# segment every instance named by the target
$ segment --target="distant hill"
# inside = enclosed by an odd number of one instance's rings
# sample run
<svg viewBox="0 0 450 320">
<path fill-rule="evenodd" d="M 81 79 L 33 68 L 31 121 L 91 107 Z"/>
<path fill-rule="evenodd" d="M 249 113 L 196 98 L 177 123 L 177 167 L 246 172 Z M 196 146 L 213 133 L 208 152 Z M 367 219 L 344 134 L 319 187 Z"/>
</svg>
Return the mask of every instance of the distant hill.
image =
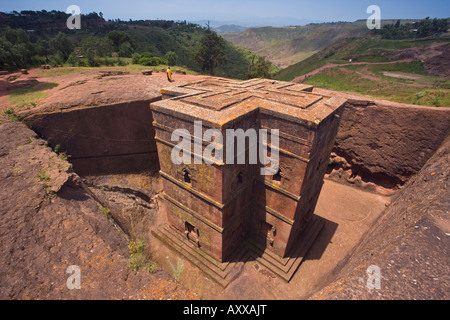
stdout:
<svg viewBox="0 0 450 320">
<path fill-rule="evenodd" d="M 286 67 L 302 60 L 338 41 L 343 39 L 363 36 L 369 33 L 365 20 L 353 22 L 345 22 L 327 23 L 309 24 L 305 26 L 277 27 L 272 27 L 250 28 L 242 32 L 225 34 L 223 36 L 235 44 L 246 48 L 262 56 L 264 56 L 270 61 L 280 67 Z"/>
<path fill-rule="evenodd" d="M 230 25 L 224 25 L 217 27 L 213 28 L 213 30 L 217 32 L 219 34 L 229 33 L 236 32 L 241 32 L 246 30 L 248 28 L 238 25 L 232 24 Z"/>
<path fill-rule="evenodd" d="M 324 41 L 323 43 L 331 42 L 323 48 L 305 59 L 300 60 L 278 72 L 275 77 L 281 80 L 290 81 L 297 77 L 304 75 L 328 63 L 337 64 L 348 63 L 350 58 L 354 62 L 387 62 L 404 59 L 412 59 L 424 61 L 425 57 L 420 55 L 420 51 L 426 51 L 425 44 L 443 42 L 448 42 L 450 37 L 450 32 L 442 32 L 448 29 L 447 19 L 432 19 L 427 18 L 419 20 L 382 20 L 382 29 L 369 31 L 364 32 L 362 36 L 355 36 L 351 37 L 352 31 L 347 31 L 346 36 L 340 35 L 335 36 L 333 31 L 329 29 L 329 38 L 335 41 Z M 330 24 L 335 26 L 335 30 L 352 30 L 356 31 L 358 25 L 365 24 L 365 21 L 358 21 L 351 24 Z M 318 29 L 307 31 L 306 37 L 312 34 L 317 34 Z M 442 24 L 441 32 L 437 29 L 433 31 L 433 24 L 437 25 Z M 318 28 L 323 31 L 327 24 L 322 24 Z M 253 50 L 259 53 L 262 51 L 256 51 L 254 47 Z M 420 36 L 419 32 L 425 35 Z M 326 40 L 326 36 L 322 39 Z"/>
<path fill-rule="evenodd" d="M 445 33 L 437 36 L 396 40 L 388 39 L 383 39 L 381 35 L 370 34 L 363 37 L 343 39 L 314 54 L 308 58 L 286 68 L 274 75 L 274 79 L 308 84 L 320 88 L 357 93 L 394 101 L 423 105 L 446 107 L 450 106 L 450 33 Z"/>
</svg>

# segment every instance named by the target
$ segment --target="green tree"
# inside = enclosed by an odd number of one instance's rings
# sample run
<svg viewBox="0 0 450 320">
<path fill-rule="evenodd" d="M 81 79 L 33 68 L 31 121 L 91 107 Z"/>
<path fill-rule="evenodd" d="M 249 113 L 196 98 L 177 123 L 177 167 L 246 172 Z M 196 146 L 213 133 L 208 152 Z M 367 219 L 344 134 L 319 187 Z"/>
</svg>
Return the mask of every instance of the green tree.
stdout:
<svg viewBox="0 0 450 320">
<path fill-rule="evenodd" d="M 101 57 L 107 56 L 111 56 L 111 53 L 114 51 L 113 46 L 110 40 L 106 37 L 100 38 L 92 36 L 83 40 L 80 45 L 81 47 L 81 51 L 84 56 L 88 56 L 90 54 Z"/>
<path fill-rule="evenodd" d="M 68 38 L 66 34 L 59 32 L 54 38 L 50 40 L 50 46 L 54 52 L 60 54 L 61 58 L 65 61 L 66 61 L 73 50 L 73 45 L 69 38 Z"/>
<path fill-rule="evenodd" d="M 171 51 L 170 51 L 166 53 L 165 58 L 166 59 L 169 66 L 175 66 L 177 64 L 178 58 L 178 57 L 175 52 Z"/>
<path fill-rule="evenodd" d="M 133 53 L 132 58 L 132 64 L 139 64 L 139 59 L 140 61 L 141 55 L 138 53 Z"/>
<path fill-rule="evenodd" d="M 225 47 L 225 42 L 222 37 L 218 36 L 216 32 L 212 31 L 209 27 L 204 31 L 204 34 L 200 41 L 199 50 L 195 53 L 194 58 L 202 70 L 209 70 L 210 75 L 214 75 L 214 68 L 219 65 L 226 62 Z"/>
<path fill-rule="evenodd" d="M 1 32 L 0 37 L 0 68 L 24 68 L 33 63 L 33 58 L 36 53 L 36 49 L 35 45 L 31 43 L 25 31 L 21 29 L 12 29 L 8 27 Z"/>
<path fill-rule="evenodd" d="M 52 52 L 49 41 L 44 39 L 39 39 L 36 44 L 36 53 L 41 56 L 44 56 L 46 61 L 48 62 L 49 61 L 49 57 L 52 53 Z"/>
<path fill-rule="evenodd" d="M 134 50 L 131 46 L 129 42 L 126 42 L 122 44 L 121 43 L 118 54 L 120 58 L 121 57 L 125 57 L 129 58 L 132 57 Z"/>
<path fill-rule="evenodd" d="M 77 56 L 73 51 L 69 56 L 66 62 L 71 66 L 73 67 L 79 64 L 79 60 Z"/>
<path fill-rule="evenodd" d="M 134 51 L 136 48 L 136 44 L 133 38 L 127 33 L 123 31 L 117 30 L 115 30 L 108 33 L 107 36 L 112 42 L 115 51 L 119 53 L 120 47 L 121 45 L 127 42 L 128 42 L 133 49 Z"/>
<path fill-rule="evenodd" d="M 252 63 L 249 67 L 248 77 L 249 79 L 254 78 L 270 78 L 270 71 L 271 63 L 263 57 L 259 56 L 257 57 L 257 61 L 255 62 L 254 63 L 256 56 L 254 56 L 252 62 Z"/>
<path fill-rule="evenodd" d="M 100 64 L 99 59 L 95 57 L 94 53 L 91 51 L 89 51 L 86 56 L 87 60 L 87 63 L 89 67 L 98 67 Z"/>
</svg>

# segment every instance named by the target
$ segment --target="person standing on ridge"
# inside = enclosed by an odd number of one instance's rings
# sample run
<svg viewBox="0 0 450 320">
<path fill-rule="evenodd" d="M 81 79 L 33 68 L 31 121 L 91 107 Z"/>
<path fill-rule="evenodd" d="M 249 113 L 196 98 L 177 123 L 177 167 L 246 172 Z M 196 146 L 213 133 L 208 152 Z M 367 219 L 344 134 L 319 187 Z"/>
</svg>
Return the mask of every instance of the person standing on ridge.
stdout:
<svg viewBox="0 0 450 320">
<path fill-rule="evenodd" d="M 169 82 L 172 82 L 172 72 L 169 66 L 167 69 L 167 77 Z"/>
</svg>

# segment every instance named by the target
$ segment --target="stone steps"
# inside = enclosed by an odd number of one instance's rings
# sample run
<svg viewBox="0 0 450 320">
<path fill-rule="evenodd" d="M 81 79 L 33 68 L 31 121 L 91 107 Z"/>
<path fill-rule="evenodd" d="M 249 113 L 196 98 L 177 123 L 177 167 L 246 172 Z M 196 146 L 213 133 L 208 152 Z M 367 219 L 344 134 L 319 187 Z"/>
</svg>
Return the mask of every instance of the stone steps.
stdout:
<svg viewBox="0 0 450 320">
<path fill-rule="evenodd" d="M 225 288 L 230 282 L 238 276 L 246 260 L 247 247 L 245 245 L 240 247 L 236 252 L 236 253 L 230 260 L 234 262 L 220 262 L 199 249 L 190 241 L 181 235 L 179 232 L 168 226 L 164 226 L 152 231 L 152 234 L 164 243 L 181 254 L 192 263 L 202 270 L 210 279 L 216 282 Z"/>
<path fill-rule="evenodd" d="M 324 220 L 317 216 L 313 217 L 297 241 L 298 245 L 292 249 L 288 257 L 282 258 L 266 248 L 265 246 L 252 239 L 245 241 L 236 252 L 234 256 L 229 259 L 229 262 L 221 262 L 203 252 L 187 239 L 178 231 L 169 226 L 163 226 L 152 231 L 152 234 L 162 242 L 182 255 L 206 274 L 209 278 L 225 288 L 235 279 L 238 277 L 246 261 L 256 261 L 285 281 L 289 282 L 302 262 L 305 256 L 320 232 L 324 224 Z"/>
<path fill-rule="evenodd" d="M 324 220 L 318 216 L 314 215 L 313 217 L 297 240 L 298 245 L 294 247 L 285 258 L 282 258 L 270 250 L 268 250 L 261 244 L 256 242 L 252 239 L 248 240 L 249 244 L 250 255 L 258 262 L 287 282 L 289 282 L 302 262 L 308 251 L 324 226 Z"/>
</svg>

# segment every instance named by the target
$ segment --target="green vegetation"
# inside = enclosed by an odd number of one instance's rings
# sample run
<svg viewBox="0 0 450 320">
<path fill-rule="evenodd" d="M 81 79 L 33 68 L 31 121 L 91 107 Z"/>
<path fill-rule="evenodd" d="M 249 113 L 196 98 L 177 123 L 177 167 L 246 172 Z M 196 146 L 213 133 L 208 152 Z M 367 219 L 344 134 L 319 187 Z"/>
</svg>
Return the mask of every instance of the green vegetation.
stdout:
<svg viewBox="0 0 450 320">
<path fill-rule="evenodd" d="M 73 50 L 73 46 L 66 34 L 60 32 L 53 38 L 49 41 L 41 38 L 32 40 L 26 32 L 22 29 L 13 29 L 7 27 L 0 29 L 0 69 L 10 69 L 25 68 L 31 66 L 35 66 L 47 62 L 56 65 L 64 63 L 67 59 Z"/>
<path fill-rule="evenodd" d="M 271 63 L 268 61 L 263 57 L 258 56 L 258 57 L 255 56 L 251 64 L 249 69 L 248 78 L 270 78 L 271 76 Z M 255 63 L 255 58 L 257 58 Z"/>
<path fill-rule="evenodd" d="M 60 159 L 64 161 L 68 161 L 68 156 L 66 152 L 61 152 L 61 145 L 59 144 L 57 144 L 54 149 L 53 151 L 57 154 Z M 109 210 L 105 208 L 102 207 L 101 210 L 102 212 L 108 210 L 108 214 L 105 213 L 105 215 L 109 216 Z"/>
<path fill-rule="evenodd" d="M 57 58 L 62 62 L 66 61 L 73 50 L 73 45 L 71 41 L 65 33 L 59 32 L 55 37 L 50 40 L 50 48 L 57 54 Z"/>
<path fill-rule="evenodd" d="M 429 75 L 424 69 L 423 62 L 416 60 L 409 62 L 399 62 L 390 64 L 372 65 L 368 66 L 369 71 L 374 73 L 381 74 L 386 71 L 395 72 L 401 72 L 417 74 L 422 75 Z"/>
<path fill-rule="evenodd" d="M 223 38 L 217 35 L 217 33 L 211 30 L 210 30 L 209 26 L 204 32 L 204 34 L 200 41 L 200 45 L 198 50 L 194 56 L 195 61 L 199 64 L 201 69 L 208 71 L 210 75 L 214 75 L 214 70 L 217 66 L 222 64 L 226 61 L 225 48 L 225 42 Z"/>
<path fill-rule="evenodd" d="M 177 260 L 177 266 L 175 267 L 171 262 L 168 256 L 166 257 L 173 272 L 173 275 L 174 279 L 178 282 L 180 279 L 184 268 L 184 264 L 181 260 Z"/>
<path fill-rule="evenodd" d="M 171 51 L 170 51 L 166 53 L 165 58 L 167 60 L 167 64 L 170 66 L 175 66 L 177 64 L 178 58 L 178 57 L 175 52 Z"/>
<path fill-rule="evenodd" d="M 290 66 L 276 73 L 274 77 L 279 80 L 290 81 L 297 77 L 308 73 L 328 63 L 339 64 L 349 63 L 350 57 L 353 62 L 366 62 L 370 63 L 387 62 L 394 61 L 389 56 L 390 53 L 396 50 L 406 49 L 430 44 L 434 42 L 449 41 L 441 38 L 434 39 L 422 40 L 415 39 L 397 40 L 392 40 L 384 39 L 380 36 L 369 36 L 371 37 L 345 39 L 337 42 L 318 52 L 306 59 Z"/>
<path fill-rule="evenodd" d="M 18 122 L 20 119 L 16 116 L 14 108 L 10 107 L 9 109 L 3 110 L 2 115 L 9 117 L 7 118 L 13 121 Z"/>
<path fill-rule="evenodd" d="M 100 211 L 108 218 L 110 218 L 110 210 L 105 207 L 101 206 L 100 207 Z"/>
<path fill-rule="evenodd" d="M 131 48 L 132 52 L 136 48 L 136 44 L 133 38 L 127 33 L 123 31 L 118 30 L 114 30 L 114 31 L 109 32 L 106 37 L 110 40 L 113 47 L 116 52 L 120 52 L 120 51 L 123 46 L 127 46 Z"/>
<path fill-rule="evenodd" d="M 304 83 L 319 87 L 338 91 L 355 92 L 377 98 L 390 100 L 398 102 L 424 105 L 441 107 L 450 106 L 450 90 L 445 88 L 447 84 L 443 83 L 435 88 L 431 87 L 437 77 L 428 75 L 423 77 L 424 72 L 420 61 L 414 61 L 409 63 L 404 63 L 366 66 L 362 65 L 345 66 L 327 69 L 313 76 L 307 78 Z M 417 76 L 416 80 L 411 80 L 407 78 L 402 78 L 400 73 L 399 78 L 386 76 L 382 73 L 387 71 L 392 72 L 405 72 L 404 76 Z M 410 73 L 411 70 L 417 73 Z"/>
<path fill-rule="evenodd" d="M 60 66 L 68 67 L 91 68 L 102 66 L 115 67 L 137 65 L 147 66 L 170 65 L 193 72 L 201 72 L 204 65 L 194 58 L 197 52 L 206 29 L 192 23 L 159 20 L 153 21 L 121 21 L 120 19 L 105 21 L 100 13 L 92 13 L 82 16 L 82 30 L 68 30 L 65 26 L 68 14 L 56 11 L 49 12 L 43 11 L 23 11 L 8 15 L 0 23 L 0 70 L 11 70 L 48 64 L 53 67 Z M 226 60 L 223 64 L 214 68 L 215 75 L 238 79 L 243 79 L 247 78 L 248 67 L 253 55 L 249 50 L 236 46 L 221 37 L 224 46 L 223 50 Z M 68 74 L 79 71 L 75 69 L 67 70 L 41 70 L 41 74 L 50 75 Z M 151 53 L 152 57 L 142 60 L 144 51 Z M 271 70 L 276 69 L 271 64 Z"/>
<path fill-rule="evenodd" d="M 421 105 L 426 105 L 440 107 L 450 107 L 450 94 L 449 90 L 437 89 L 426 89 L 416 93 L 415 95 L 405 98 L 394 98 L 394 100 L 400 102 L 416 104 Z"/>
<path fill-rule="evenodd" d="M 60 152 L 61 146 L 60 144 L 57 144 L 54 149 L 53 151 L 58 154 Z"/>
<path fill-rule="evenodd" d="M 55 77 L 72 74 L 77 73 L 86 72 L 91 71 L 96 69 L 92 67 L 66 67 L 58 68 L 46 70 L 44 69 L 40 69 L 36 70 L 37 74 L 41 77 Z"/>
<path fill-rule="evenodd" d="M 36 59 L 35 57 L 37 49 L 30 41 L 28 35 L 24 30 L 20 29 L 15 30 L 10 28 L 5 28 L 0 34 L 0 69 L 17 68 L 24 68 L 28 65 L 36 63 Z"/>
<path fill-rule="evenodd" d="M 429 74 L 424 68 L 423 62 L 399 57 L 399 50 L 414 48 L 411 52 L 422 50 L 428 45 L 441 42 L 448 43 L 449 39 L 444 37 L 417 39 L 416 38 L 397 40 L 385 39 L 380 35 L 372 35 L 362 38 L 345 39 L 335 43 L 321 51 L 302 61 L 282 70 L 275 74 L 275 79 L 288 81 L 316 70 L 315 74 L 310 75 L 302 82 L 318 87 L 340 91 L 354 92 L 370 96 L 374 98 L 385 99 L 399 102 L 432 106 L 450 106 L 449 99 L 450 92 L 447 82 L 438 76 Z M 326 64 L 325 68 L 319 69 Z"/>
<path fill-rule="evenodd" d="M 51 177 L 47 174 L 45 169 L 41 169 L 41 170 L 38 175 L 38 178 L 43 182 L 49 182 L 51 179 Z"/>
<path fill-rule="evenodd" d="M 427 18 L 417 21 L 406 21 L 405 23 L 401 23 L 401 20 L 397 20 L 395 23 L 383 25 L 380 30 L 376 29 L 372 30 L 374 34 L 381 34 L 383 38 L 388 39 L 395 39 L 418 38 L 422 38 L 430 36 L 434 36 L 438 34 L 447 32 L 449 26 L 448 23 L 448 19 L 439 19 L 435 18 L 431 20 L 428 16 Z"/>
<path fill-rule="evenodd" d="M 128 247 L 130 254 L 130 258 L 129 265 L 132 270 L 136 271 L 144 267 L 147 271 L 152 273 L 156 271 L 158 268 L 155 262 L 149 264 L 147 256 L 145 253 L 145 243 L 141 241 L 137 240 L 130 240 L 128 243 Z"/>
<path fill-rule="evenodd" d="M 51 186 L 49 183 L 51 179 L 51 177 L 49 176 L 44 168 L 42 168 L 37 176 L 38 179 L 42 182 L 44 191 L 45 191 L 47 195 L 51 198 L 56 196 L 56 194 L 53 190 L 52 192 Z"/>
<path fill-rule="evenodd" d="M 149 52 L 144 52 L 140 55 L 139 64 L 146 66 L 157 66 L 163 64 L 167 64 L 167 60 L 163 59 L 164 58 L 155 57 Z"/>
<path fill-rule="evenodd" d="M 27 87 L 15 89 L 10 92 L 9 96 L 9 100 L 18 108 L 36 106 L 37 100 L 44 98 L 48 95 L 46 91 L 59 85 L 53 82 L 36 82 L 34 85 Z"/>
</svg>

